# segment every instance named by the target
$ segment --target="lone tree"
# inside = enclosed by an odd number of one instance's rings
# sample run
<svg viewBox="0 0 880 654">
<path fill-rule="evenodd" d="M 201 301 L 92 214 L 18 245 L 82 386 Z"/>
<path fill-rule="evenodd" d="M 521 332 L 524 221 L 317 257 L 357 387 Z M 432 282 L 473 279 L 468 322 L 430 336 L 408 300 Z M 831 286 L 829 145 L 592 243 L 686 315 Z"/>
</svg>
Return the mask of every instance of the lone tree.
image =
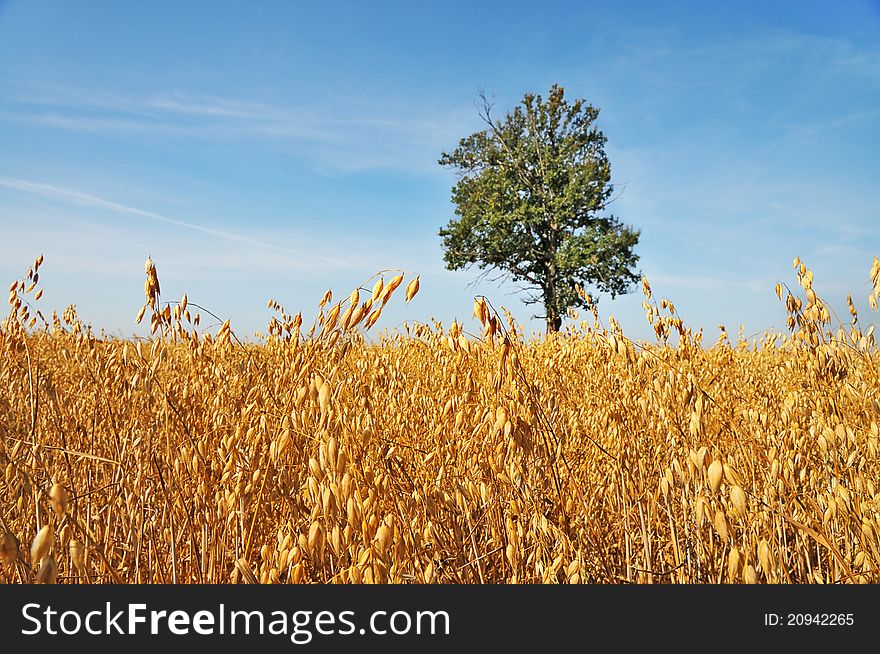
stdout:
<svg viewBox="0 0 880 654">
<path fill-rule="evenodd" d="M 495 279 L 510 278 L 529 291 L 525 303 L 543 303 L 546 321 L 548 333 L 558 331 L 568 307 L 587 307 L 587 301 L 577 289 L 591 285 L 614 296 L 626 293 L 639 276 L 633 269 L 639 257 L 632 251 L 641 233 L 604 214 L 612 193 L 610 164 L 604 150 L 606 136 L 593 125 L 600 111 L 581 99 L 569 104 L 561 86 L 553 85 L 547 100 L 529 93 L 502 122 L 493 118 L 489 101 L 481 92 L 480 116 L 488 127 L 461 140 L 453 153 L 442 152 L 439 164 L 457 169 L 459 180 L 451 191 L 457 217 L 438 233 L 443 239 L 447 269 L 456 270 L 478 265 L 485 275 L 494 270 L 500 274 Z"/>
</svg>

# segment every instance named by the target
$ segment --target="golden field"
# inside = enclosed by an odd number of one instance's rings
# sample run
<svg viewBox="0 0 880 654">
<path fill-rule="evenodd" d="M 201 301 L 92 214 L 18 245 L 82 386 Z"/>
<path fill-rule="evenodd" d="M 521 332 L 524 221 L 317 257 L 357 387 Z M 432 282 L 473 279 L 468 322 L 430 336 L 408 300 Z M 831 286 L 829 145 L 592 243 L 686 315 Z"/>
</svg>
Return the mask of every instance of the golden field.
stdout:
<svg viewBox="0 0 880 654">
<path fill-rule="evenodd" d="M 60 317 L 44 317 L 40 309 L 39 258 L 23 279 L 10 286 L 9 313 L 0 330 L 0 583 L 874 583 L 880 580 L 880 364 L 872 328 L 863 328 L 853 305 L 842 321 L 812 289 L 812 272 L 796 260 L 797 285 L 776 289 L 789 314 L 789 333 L 703 344 L 666 300 L 657 300 L 643 281 L 644 308 L 658 338 L 655 344 L 634 343 L 594 309 L 562 334 L 526 340 L 511 318 L 480 297 L 473 304 L 482 332 L 466 334 L 460 325 L 412 325 L 368 339 L 387 301 L 410 301 L 418 289 L 417 279 L 377 277 L 345 297 L 325 296 L 310 330 L 271 300 L 276 315 L 260 343 L 241 343 L 228 321 L 218 329 L 202 329 L 193 303 L 160 301 L 157 268 L 147 260 L 144 307 L 137 318 L 151 321 L 151 339 L 97 339 L 70 308 Z M 870 271 L 872 308 L 880 288 L 880 263 Z"/>
</svg>

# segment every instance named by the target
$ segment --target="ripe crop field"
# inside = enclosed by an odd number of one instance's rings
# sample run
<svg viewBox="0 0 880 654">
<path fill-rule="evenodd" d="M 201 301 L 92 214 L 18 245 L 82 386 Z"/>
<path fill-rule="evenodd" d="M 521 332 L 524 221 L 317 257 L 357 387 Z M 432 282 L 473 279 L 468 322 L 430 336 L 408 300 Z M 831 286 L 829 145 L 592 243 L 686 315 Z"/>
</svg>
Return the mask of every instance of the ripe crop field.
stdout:
<svg viewBox="0 0 880 654">
<path fill-rule="evenodd" d="M 789 313 L 789 331 L 748 341 L 723 338 L 708 346 L 643 281 L 644 308 L 658 340 L 650 345 L 629 340 L 612 319 L 606 326 L 595 309 L 561 334 L 526 340 L 512 319 L 480 297 L 473 305 L 483 331 L 467 334 L 460 325 L 413 325 L 372 335 L 385 302 L 410 300 L 419 288 L 417 279 L 377 278 L 345 297 L 325 296 L 311 329 L 270 300 L 276 313 L 261 343 L 239 342 L 228 320 L 217 330 L 201 329 L 192 303 L 160 301 L 157 268 L 147 261 L 143 319 L 151 320 L 151 339 L 98 339 L 69 307 L 61 318 L 40 314 L 39 260 L 10 291 L 10 310 L 0 334 L 0 583 L 875 583 L 880 581 L 880 363 L 872 329 L 861 326 L 854 305 L 841 322 L 812 288 L 812 272 L 796 260 L 797 286 L 776 288 Z M 870 272 L 874 301 L 880 289 L 880 262 Z"/>
</svg>

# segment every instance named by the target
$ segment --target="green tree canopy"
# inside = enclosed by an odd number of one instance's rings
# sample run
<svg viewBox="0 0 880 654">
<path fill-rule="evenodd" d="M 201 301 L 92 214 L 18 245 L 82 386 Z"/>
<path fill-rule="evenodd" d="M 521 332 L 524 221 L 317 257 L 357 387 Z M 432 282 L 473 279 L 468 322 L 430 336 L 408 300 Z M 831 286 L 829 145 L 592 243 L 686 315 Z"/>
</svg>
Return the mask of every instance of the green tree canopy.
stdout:
<svg viewBox="0 0 880 654">
<path fill-rule="evenodd" d="M 558 331 L 569 307 L 588 306 L 578 288 L 594 287 L 613 296 L 625 293 L 640 276 L 634 269 L 639 257 L 632 251 L 639 238 L 639 232 L 604 214 L 613 192 L 610 164 L 604 150 L 606 136 L 593 125 L 600 111 L 582 100 L 566 101 L 563 88 L 554 84 L 546 101 L 540 95 L 526 94 L 520 104 L 501 121 L 491 116 L 491 105 L 482 93 L 480 116 L 488 127 L 463 139 L 452 153 L 442 152 L 439 164 L 456 169 L 460 178 L 451 191 L 457 217 L 441 230 L 447 268 L 453 270 L 477 266 L 488 274 L 491 270 L 522 285 L 527 292 L 526 303 L 543 303 L 544 311 L 548 332 Z"/>
</svg>

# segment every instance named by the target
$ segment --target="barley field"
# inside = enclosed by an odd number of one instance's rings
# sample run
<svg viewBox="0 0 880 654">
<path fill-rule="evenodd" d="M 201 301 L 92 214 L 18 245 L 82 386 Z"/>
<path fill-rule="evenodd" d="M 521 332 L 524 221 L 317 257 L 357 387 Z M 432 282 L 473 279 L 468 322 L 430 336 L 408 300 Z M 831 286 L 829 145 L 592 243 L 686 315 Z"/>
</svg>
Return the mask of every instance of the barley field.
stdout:
<svg viewBox="0 0 880 654">
<path fill-rule="evenodd" d="M 229 321 L 207 328 L 208 313 L 187 300 L 162 298 L 156 266 L 147 260 L 144 305 L 134 319 L 150 323 L 150 339 L 97 338 L 70 307 L 60 316 L 41 306 L 40 259 L 10 287 L 9 310 L 0 333 L 0 583 L 468 583 L 783 583 L 874 583 L 880 581 L 880 364 L 872 327 L 864 327 L 849 297 L 850 315 L 837 316 L 813 289 L 813 273 L 796 259 L 792 284 L 775 288 L 789 315 L 787 332 L 747 340 L 722 333 L 717 342 L 703 343 L 668 300 L 655 298 L 643 279 L 644 309 L 657 337 L 653 344 L 632 341 L 594 307 L 559 334 L 527 340 L 510 315 L 481 296 L 473 301 L 480 333 L 467 333 L 460 324 L 409 324 L 379 333 L 383 305 L 414 300 L 419 281 L 399 274 L 378 275 L 347 295 L 325 294 L 312 322 L 270 300 L 273 317 L 261 342 L 242 342 Z M 872 309 L 880 292 L 880 263 L 875 259 L 868 276 Z"/>
</svg>

